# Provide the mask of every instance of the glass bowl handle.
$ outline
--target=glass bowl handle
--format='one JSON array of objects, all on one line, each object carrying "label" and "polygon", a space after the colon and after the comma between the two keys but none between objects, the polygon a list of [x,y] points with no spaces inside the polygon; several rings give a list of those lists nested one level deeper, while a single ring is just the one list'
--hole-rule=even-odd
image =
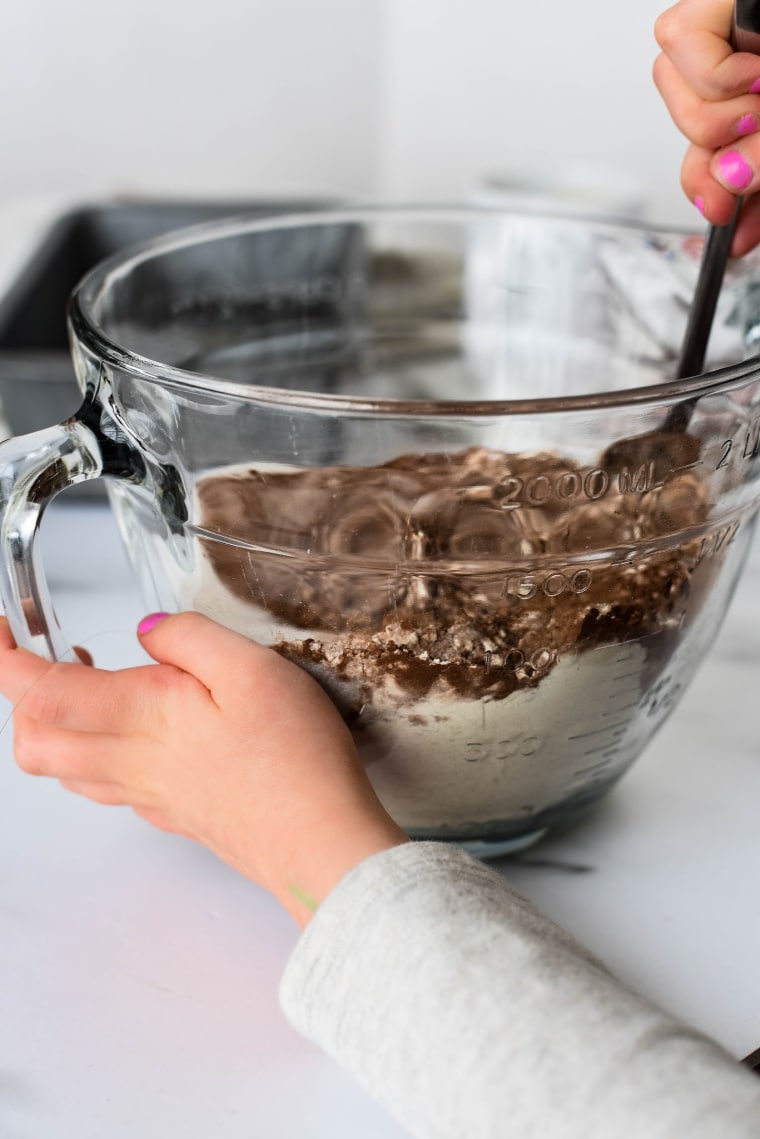
[{"label": "glass bowl handle", "polygon": [[86,403],[79,413],[60,424],[32,433],[11,438],[0,444],[0,594],[11,629],[18,645],[51,660],[61,659],[70,652],[54,611],[38,548],[37,537],[44,509],[54,496],[68,487],[109,473],[120,474],[118,469],[109,470],[109,441],[98,429],[98,416],[92,416],[93,404]]}]

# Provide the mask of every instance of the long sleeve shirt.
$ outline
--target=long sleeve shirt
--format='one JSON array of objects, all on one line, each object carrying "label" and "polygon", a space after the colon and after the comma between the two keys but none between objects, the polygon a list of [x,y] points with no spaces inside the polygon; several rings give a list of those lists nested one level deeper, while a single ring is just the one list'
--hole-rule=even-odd
[{"label": "long sleeve shirt", "polygon": [[525,900],[498,874],[453,845],[412,842],[371,857],[351,871],[320,906],[287,964],[280,991],[282,1008],[294,1027],[348,1069],[414,1136],[427,1139],[699,1139],[760,1139],[760,1079],[696,1030],[677,1021],[619,983],[601,963]]}]

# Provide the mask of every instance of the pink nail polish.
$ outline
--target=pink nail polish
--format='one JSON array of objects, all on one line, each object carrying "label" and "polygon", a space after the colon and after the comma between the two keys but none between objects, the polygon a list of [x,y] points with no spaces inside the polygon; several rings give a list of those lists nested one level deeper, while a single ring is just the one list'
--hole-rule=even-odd
[{"label": "pink nail polish", "polygon": [[148,615],[141,620],[138,626],[138,634],[144,635],[151,631],[160,621],[169,616],[167,612],[157,612]]},{"label": "pink nail polish", "polygon": [[704,216],[704,201],[702,197],[698,196],[694,199],[694,204],[702,216]]},{"label": "pink nail polish", "polygon": [[760,93],[760,77],[754,81],[750,88],[750,93]]},{"label": "pink nail polish", "polygon": [[743,191],[749,186],[753,178],[753,171],[742,155],[737,151],[727,151],[719,157],[718,164],[722,180],[734,190]]},{"label": "pink nail polish", "polygon": [[746,114],[737,122],[737,133],[742,136],[754,133],[756,129],[756,120],[754,115],[750,114]]}]

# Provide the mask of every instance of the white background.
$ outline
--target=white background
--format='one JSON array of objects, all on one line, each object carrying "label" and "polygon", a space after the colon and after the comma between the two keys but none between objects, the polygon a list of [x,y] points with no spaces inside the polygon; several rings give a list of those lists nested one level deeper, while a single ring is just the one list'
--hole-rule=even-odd
[{"label": "white background", "polygon": [[128,192],[193,195],[323,194],[370,199],[457,201],[468,195],[481,177],[491,172],[550,178],[570,164],[604,163],[645,191],[648,213],[658,221],[697,222],[677,183],[683,145],[652,85],[651,67],[656,51],[651,27],[667,0],[639,0],[622,8],[605,0],[543,0],[226,0],[65,0],[5,0],[0,59],[0,201],[50,193],[76,197]]}]

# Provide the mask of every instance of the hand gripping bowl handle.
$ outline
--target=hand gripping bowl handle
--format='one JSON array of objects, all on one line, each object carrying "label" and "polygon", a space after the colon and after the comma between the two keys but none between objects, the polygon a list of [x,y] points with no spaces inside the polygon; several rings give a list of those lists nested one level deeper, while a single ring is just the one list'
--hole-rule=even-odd
[{"label": "hand gripping bowl handle", "polygon": [[144,470],[144,461],[110,420],[107,434],[99,427],[103,410],[89,396],[75,415],[58,425],[7,440],[0,445],[0,592],[12,633],[18,645],[51,660],[62,659],[70,650],[54,612],[48,586],[40,560],[37,539],[42,516],[46,506],[59,492],[78,483],[108,475],[140,481]]}]

